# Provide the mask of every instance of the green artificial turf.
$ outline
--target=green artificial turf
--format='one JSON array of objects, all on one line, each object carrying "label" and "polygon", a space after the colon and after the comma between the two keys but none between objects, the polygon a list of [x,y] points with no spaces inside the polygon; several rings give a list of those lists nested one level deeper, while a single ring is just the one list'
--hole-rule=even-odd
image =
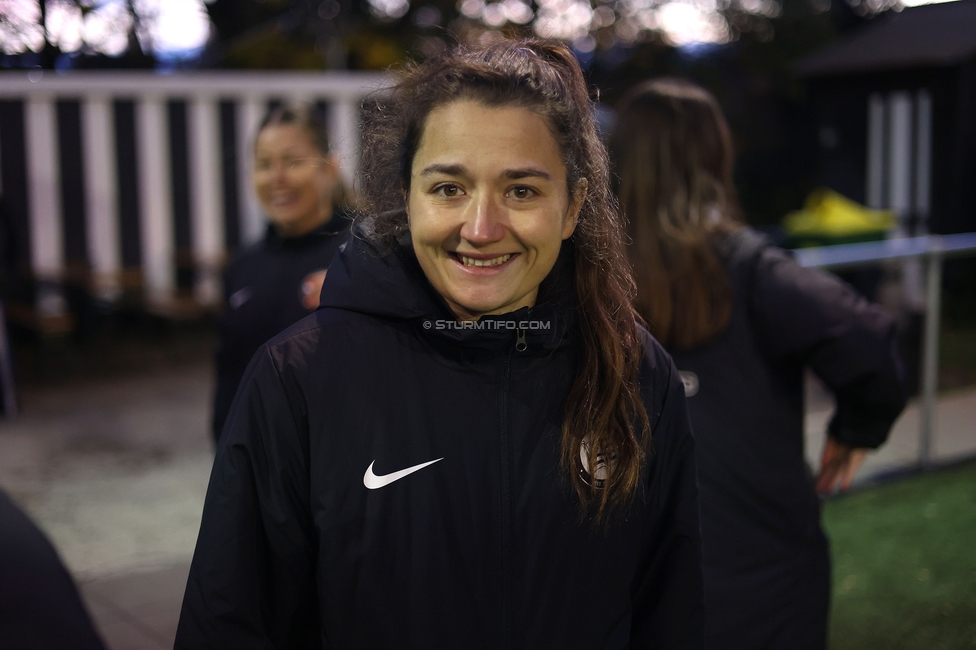
[{"label": "green artificial turf", "polygon": [[831,542],[833,561],[833,596],[830,631],[830,650],[948,650],[976,648],[976,462],[920,475],[828,501],[824,511],[824,524]]}]

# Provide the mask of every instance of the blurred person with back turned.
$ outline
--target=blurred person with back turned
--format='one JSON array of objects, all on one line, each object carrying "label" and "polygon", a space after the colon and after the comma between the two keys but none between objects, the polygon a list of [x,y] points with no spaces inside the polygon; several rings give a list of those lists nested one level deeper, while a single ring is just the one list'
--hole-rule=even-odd
[{"label": "blurred person with back turned", "polygon": [[[824,650],[830,590],[829,546],[820,525],[820,494],[847,488],[868,450],[884,442],[906,399],[896,346],[894,318],[833,276],[798,266],[791,256],[742,224],[732,176],[733,154],[729,128],[714,97],[688,81],[663,79],[642,84],[623,98],[610,145],[618,178],[621,209],[629,223],[630,255],[638,285],[637,305],[650,330],[672,354],[684,382],[696,441],[701,499],[707,647],[722,649]],[[836,395],[838,405],[830,424],[819,475],[814,479],[804,459],[803,368],[810,367]]]},{"label": "blurred person with back turned", "polygon": [[607,155],[597,135],[583,71],[567,46],[558,42],[522,40],[451,50],[407,69],[401,82],[364,117],[363,196],[369,209],[330,268],[318,310],[264,346],[251,364],[228,418],[210,482],[177,634],[176,648],[478,649],[516,648],[693,650],[702,648],[701,559],[694,449],[681,382],[668,355],[637,323],[621,224],[610,192]]},{"label": "blurred person with back turned", "polygon": [[237,255],[226,270],[224,280],[225,311],[218,324],[218,347],[216,355],[217,383],[213,408],[212,432],[216,442],[219,438],[231,403],[251,357],[266,341],[316,308],[325,273],[335,252],[346,239],[350,220],[338,199],[345,188],[338,174],[338,162],[330,151],[326,129],[315,108],[309,105],[285,105],[271,109],[261,123],[254,144],[253,182],[255,191],[269,222],[264,238]]}]

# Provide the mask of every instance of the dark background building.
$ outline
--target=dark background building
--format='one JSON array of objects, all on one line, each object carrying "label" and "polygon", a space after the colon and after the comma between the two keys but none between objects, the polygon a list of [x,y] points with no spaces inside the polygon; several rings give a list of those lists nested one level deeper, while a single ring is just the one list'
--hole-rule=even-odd
[{"label": "dark background building", "polygon": [[872,207],[894,209],[907,232],[955,233],[976,230],[976,0],[962,0],[891,12],[844,39],[804,59],[796,69],[809,84],[819,143],[818,170],[821,183]]}]

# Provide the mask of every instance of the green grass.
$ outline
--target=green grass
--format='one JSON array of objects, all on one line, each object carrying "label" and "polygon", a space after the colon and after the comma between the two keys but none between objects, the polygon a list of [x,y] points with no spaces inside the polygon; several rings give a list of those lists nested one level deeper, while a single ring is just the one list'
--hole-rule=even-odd
[{"label": "green grass", "polygon": [[830,538],[833,558],[833,595],[830,636],[830,650],[948,650],[976,648],[976,462],[913,477],[828,501],[824,513],[824,524]]}]

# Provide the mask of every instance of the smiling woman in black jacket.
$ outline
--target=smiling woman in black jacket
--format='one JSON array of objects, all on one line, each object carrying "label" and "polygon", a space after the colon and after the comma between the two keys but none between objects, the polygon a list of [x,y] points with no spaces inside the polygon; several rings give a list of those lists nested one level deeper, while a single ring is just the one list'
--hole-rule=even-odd
[{"label": "smiling woman in black jacket", "polygon": [[213,472],[175,645],[180,648],[702,648],[702,621],[699,525],[693,446],[680,381],[667,354],[636,324],[619,220],[609,194],[606,155],[596,136],[585,81],[571,52],[562,44],[530,40],[454,51],[409,70],[388,101],[379,102],[365,124],[363,187],[370,213],[328,271],[319,310],[265,345],[253,359],[228,418]]},{"label": "smiling woman in black jacket", "polygon": [[265,237],[237,254],[224,273],[224,298],[227,306],[217,326],[216,379],[212,418],[212,437],[218,441],[231,404],[251,357],[267,340],[316,309],[325,272],[339,246],[347,239],[350,220],[342,207],[336,205],[337,189],[344,187],[338,175],[337,158],[330,152],[328,135],[323,121],[312,105],[277,105],[264,117],[255,135],[253,185],[268,221]]}]

